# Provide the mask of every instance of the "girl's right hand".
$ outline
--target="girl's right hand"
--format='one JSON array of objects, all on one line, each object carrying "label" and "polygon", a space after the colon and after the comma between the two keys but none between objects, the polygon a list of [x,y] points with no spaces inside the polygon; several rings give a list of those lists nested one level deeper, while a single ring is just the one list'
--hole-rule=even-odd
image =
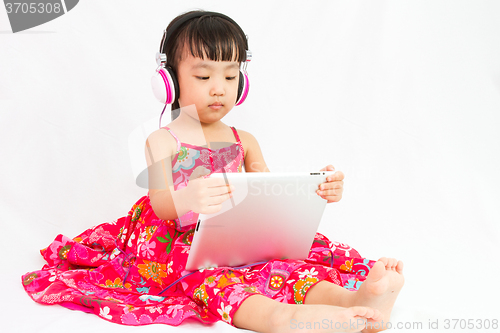
[{"label": "girl's right hand", "polygon": [[203,214],[212,214],[221,210],[223,202],[229,199],[232,195],[231,191],[235,189],[233,185],[228,186],[222,178],[203,178],[211,172],[202,166],[198,166],[192,173],[185,189],[185,195],[184,197],[188,204],[189,209],[196,213]]}]

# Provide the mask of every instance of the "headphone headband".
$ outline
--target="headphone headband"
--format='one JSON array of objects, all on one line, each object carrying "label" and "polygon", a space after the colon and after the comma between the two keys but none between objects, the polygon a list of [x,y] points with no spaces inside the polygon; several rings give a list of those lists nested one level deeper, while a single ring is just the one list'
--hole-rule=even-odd
[{"label": "headphone headband", "polygon": [[[230,22],[236,26],[240,31],[242,35],[246,37],[245,33],[242,29],[234,20],[227,16],[223,14],[217,12],[203,11],[197,11],[187,14],[176,22],[167,30],[165,28],[160,49],[158,53],[162,55],[162,50],[164,50],[167,43],[173,33],[186,23],[195,18],[200,18],[205,16],[214,17],[219,17],[224,19]],[[251,52],[247,48],[246,53],[246,62],[249,62],[251,60],[252,56]],[[166,62],[166,56],[165,59],[157,60],[158,64]]]}]

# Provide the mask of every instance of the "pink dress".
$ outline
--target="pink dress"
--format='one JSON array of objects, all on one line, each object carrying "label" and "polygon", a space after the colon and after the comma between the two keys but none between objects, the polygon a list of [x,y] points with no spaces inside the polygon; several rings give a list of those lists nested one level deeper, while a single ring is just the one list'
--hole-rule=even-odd
[{"label": "pink dress", "polygon": [[[320,281],[325,280],[351,290],[357,290],[375,262],[360,257],[357,251],[347,245],[330,241],[323,235],[317,233],[308,257],[304,260],[272,260],[264,264],[243,268],[222,267],[197,271],[190,274],[185,269],[197,215],[190,211],[179,220],[161,220],[154,213],[148,195],[139,199],[125,216],[110,223],[104,223],[89,229],[72,239],[59,234],[47,248],[40,251],[47,263],[42,269],[23,275],[22,282],[27,293],[34,301],[44,304],[55,304],[95,314],[108,321],[128,325],[142,325],[156,323],[178,325],[188,318],[192,317],[204,323],[211,323],[221,320],[231,324],[236,311],[243,301],[251,295],[260,294],[284,303],[302,304],[310,287]],[[190,175],[196,167],[203,166],[214,172],[241,172],[244,159],[244,151],[236,130],[232,128],[237,142],[228,147],[214,150],[180,142],[171,130],[166,127],[177,141],[177,152],[172,161],[172,173],[175,190],[186,186]]]}]

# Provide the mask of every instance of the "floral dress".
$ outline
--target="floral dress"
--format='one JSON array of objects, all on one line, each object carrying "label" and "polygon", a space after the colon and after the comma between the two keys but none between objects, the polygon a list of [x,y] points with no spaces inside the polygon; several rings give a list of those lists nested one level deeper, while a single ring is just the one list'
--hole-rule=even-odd
[{"label": "floral dress", "polygon": [[[191,211],[176,220],[161,220],[155,214],[150,203],[150,198],[147,194],[134,204],[127,215],[109,223],[104,223],[89,229],[73,239],[60,235],[41,253],[47,263],[42,269],[23,275],[22,282],[27,293],[35,301],[42,304],[59,304],[68,308],[96,314],[106,320],[125,325],[142,325],[156,323],[178,325],[188,318],[192,317],[204,323],[212,323],[221,320],[231,324],[236,310],[247,297],[258,294],[286,303],[302,304],[310,287],[320,281],[325,280],[351,290],[357,290],[375,262],[360,257],[357,251],[345,244],[332,242],[318,232],[315,237],[308,257],[304,260],[275,260],[244,268],[224,267],[188,272],[185,267],[198,215]],[[185,187],[193,170],[199,166],[204,166],[212,172],[242,172],[244,153],[237,131],[232,128],[237,142],[228,147],[213,150],[208,148],[182,143],[169,128],[165,127],[177,141],[177,152],[172,161],[172,174],[175,190]]]}]

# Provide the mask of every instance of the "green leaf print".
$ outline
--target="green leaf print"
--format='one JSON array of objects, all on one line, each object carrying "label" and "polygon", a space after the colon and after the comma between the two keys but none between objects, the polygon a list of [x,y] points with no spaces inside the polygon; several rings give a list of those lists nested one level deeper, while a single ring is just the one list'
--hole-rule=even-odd
[{"label": "green leaf print", "polygon": [[165,238],[158,236],[156,237],[158,241],[159,241],[162,243],[167,243],[166,251],[168,255],[171,252],[172,248],[172,244],[176,238],[183,234],[182,232],[175,231],[173,238],[170,233],[168,233],[165,235],[164,236]]},{"label": "green leaf print", "polygon": [[157,240],[163,243],[167,243],[168,241],[162,237],[160,235],[159,237],[158,235]]}]

